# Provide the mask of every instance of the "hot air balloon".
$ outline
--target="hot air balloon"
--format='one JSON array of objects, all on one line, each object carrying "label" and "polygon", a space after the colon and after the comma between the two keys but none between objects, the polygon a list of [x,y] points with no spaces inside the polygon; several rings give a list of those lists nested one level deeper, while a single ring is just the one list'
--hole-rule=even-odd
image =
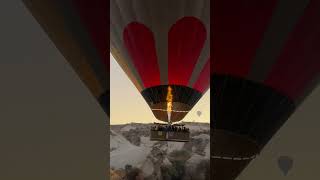
[{"label": "hot air balloon", "polygon": [[288,176],[287,175],[292,168],[293,166],[293,159],[291,157],[287,156],[281,156],[279,157],[277,162],[278,162],[279,169],[280,169],[284,176]]},{"label": "hot air balloon", "polygon": [[213,179],[222,180],[234,180],[250,161],[256,157],[266,144],[313,89],[319,84],[320,62],[320,1],[315,0],[305,1],[297,1],[263,0],[259,1],[251,0],[242,1],[232,0],[213,0],[213,5],[211,22],[213,35],[211,41],[211,46],[214,51],[212,56],[211,77],[212,114],[211,125],[211,168]]},{"label": "hot air balloon", "polygon": [[210,0],[163,0],[159,1],[141,0],[114,0],[110,2],[110,14],[111,18],[110,33],[110,39],[111,53],[142,95],[157,119],[164,122],[173,123],[182,120],[208,89],[210,81],[210,15]]},{"label": "hot air balloon", "polygon": [[197,115],[200,117],[202,113],[201,111],[197,111]]},{"label": "hot air balloon", "polygon": [[103,108],[105,112],[109,115],[109,54],[107,38],[108,26],[108,15],[107,13],[108,1],[93,0],[88,1],[66,0],[61,1],[43,0],[39,1],[29,0],[23,0],[26,6],[38,22],[46,32],[55,45],[74,69],[84,83]]}]

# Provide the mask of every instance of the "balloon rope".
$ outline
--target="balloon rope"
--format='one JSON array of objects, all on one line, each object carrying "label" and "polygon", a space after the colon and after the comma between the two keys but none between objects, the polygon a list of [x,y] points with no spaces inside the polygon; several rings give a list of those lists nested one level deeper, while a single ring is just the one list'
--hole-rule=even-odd
[{"label": "balloon rope", "polygon": [[[167,112],[169,110],[165,109],[152,109],[150,110],[157,111],[163,111]],[[190,111],[177,110],[173,110],[172,108],[171,112],[188,112]]]},{"label": "balloon rope", "polygon": [[254,159],[258,156],[256,155],[254,155],[250,157],[233,157],[219,156],[211,156],[211,158],[217,159],[232,160],[238,161],[249,160]]}]

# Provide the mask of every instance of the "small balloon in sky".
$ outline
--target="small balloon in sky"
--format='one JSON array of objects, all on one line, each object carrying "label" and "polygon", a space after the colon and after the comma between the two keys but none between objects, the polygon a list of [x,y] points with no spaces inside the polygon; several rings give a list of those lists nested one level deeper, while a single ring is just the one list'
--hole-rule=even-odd
[{"label": "small balloon in sky", "polygon": [[202,113],[201,111],[197,111],[197,115],[200,117]]},{"label": "small balloon in sky", "polygon": [[287,156],[280,156],[278,159],[278,165],[283,174],[286,176],[291,169],[292,169],[293,165],[293,159],[291,157]]}]

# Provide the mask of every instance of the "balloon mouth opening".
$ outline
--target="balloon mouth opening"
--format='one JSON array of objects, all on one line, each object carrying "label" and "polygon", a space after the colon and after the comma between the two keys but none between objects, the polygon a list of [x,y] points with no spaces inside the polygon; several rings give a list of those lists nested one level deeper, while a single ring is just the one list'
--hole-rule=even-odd
[{"label": "balloon mouth opening", "polygon": [[[158,120],[167,122],[171,124],[172,123],[178,121],[180,121],[175,118],[170,118],[172,117],[172,113],[176,114],[177,113],[183,113],[187,114],[190,110],[179,110],[171,109],[169,112],[168,109],[151,109],[154,114],[157,112],[155,111],[160,111],[156,114],[158,114],[162,112],[167,113],[167,119],[158,118]],[[158,117],[157,115],[156,117]]]},{"label": "balloon mouth opening", "polygon": [[164,101],[166,102],[158,102],[160,103],[150,105],[152,111],[154,115],[158,120],[170,123],[181,121],[185,116],[191,109],[192,108],[188,105],[180,102],[172,102],[172,107],[174,108],[168,109],[168,102]]},{"label": "balloon mouth opening", "polygon": [[[210,149],[211,159],[212,164],[211,165],[211,170],[216,173],[213,173],[213,179],[226,179],[228,180],[235,179],[249,163],[249,162],[257,157],[260,151],[259,144],[247,136],[238,134],[224,130],[220,129],[211,129],[210,144],[211,147],[216,147]],[[230,171],[225,171],[226,168]]]},{"label": "balloon mouth opening", "polygon": [[[174,110],[174,109],[170,111],[170,113],[174,112],[178,112],[187,113],[190,111],[188,110]],[[150,109],[153,111],[160,111],[167,112],[167,115],[169,113],[167,109]]]},{"label": "balloon mouth opening", "polygon": [[[219,145],[218,148],[211,149],[214,156],[227,157],[240,157],[244,160],[254,159],[259,153],[260,149],[258,143],[249,137],[245,135],[242,135],[227,131],[227,130],[218,129],[214,129],[211,133],[212,141],[210,142],[216,145]],[[224,143],[226,142],[233,142],[231,143]]]},{"label": "balloon mouth opening", "polygon": [[187,86],[169,84],[171,85],[163,85],[155,86],[144,89],[141,93],[151,109],[154,115],[158,120],[171,123],[176,122],[182,120],[185,116],[192,108],[198,101],[202,97],[202,93],[194,89]]}]

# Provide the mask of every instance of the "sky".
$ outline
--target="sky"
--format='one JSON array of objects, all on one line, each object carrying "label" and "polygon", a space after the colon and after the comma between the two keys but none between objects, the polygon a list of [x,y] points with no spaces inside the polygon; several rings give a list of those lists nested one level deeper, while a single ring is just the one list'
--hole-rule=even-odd
[{"label": "sky", "polygon": [[[149,107],[139,92],[116,61],[110,53],[110,55],[110,92],[111,96],[110,101],[110,112],[111,124],[124,124],[133,122],[142,123],[146,123],[161,122],[157,121]],[[183,120],[185,122],[193,122],[191,121],[200,122],[210,122],[210,88],[194,107],[187,115]],[[201,116],[196,115],[198,110],[202,112]]]}]

